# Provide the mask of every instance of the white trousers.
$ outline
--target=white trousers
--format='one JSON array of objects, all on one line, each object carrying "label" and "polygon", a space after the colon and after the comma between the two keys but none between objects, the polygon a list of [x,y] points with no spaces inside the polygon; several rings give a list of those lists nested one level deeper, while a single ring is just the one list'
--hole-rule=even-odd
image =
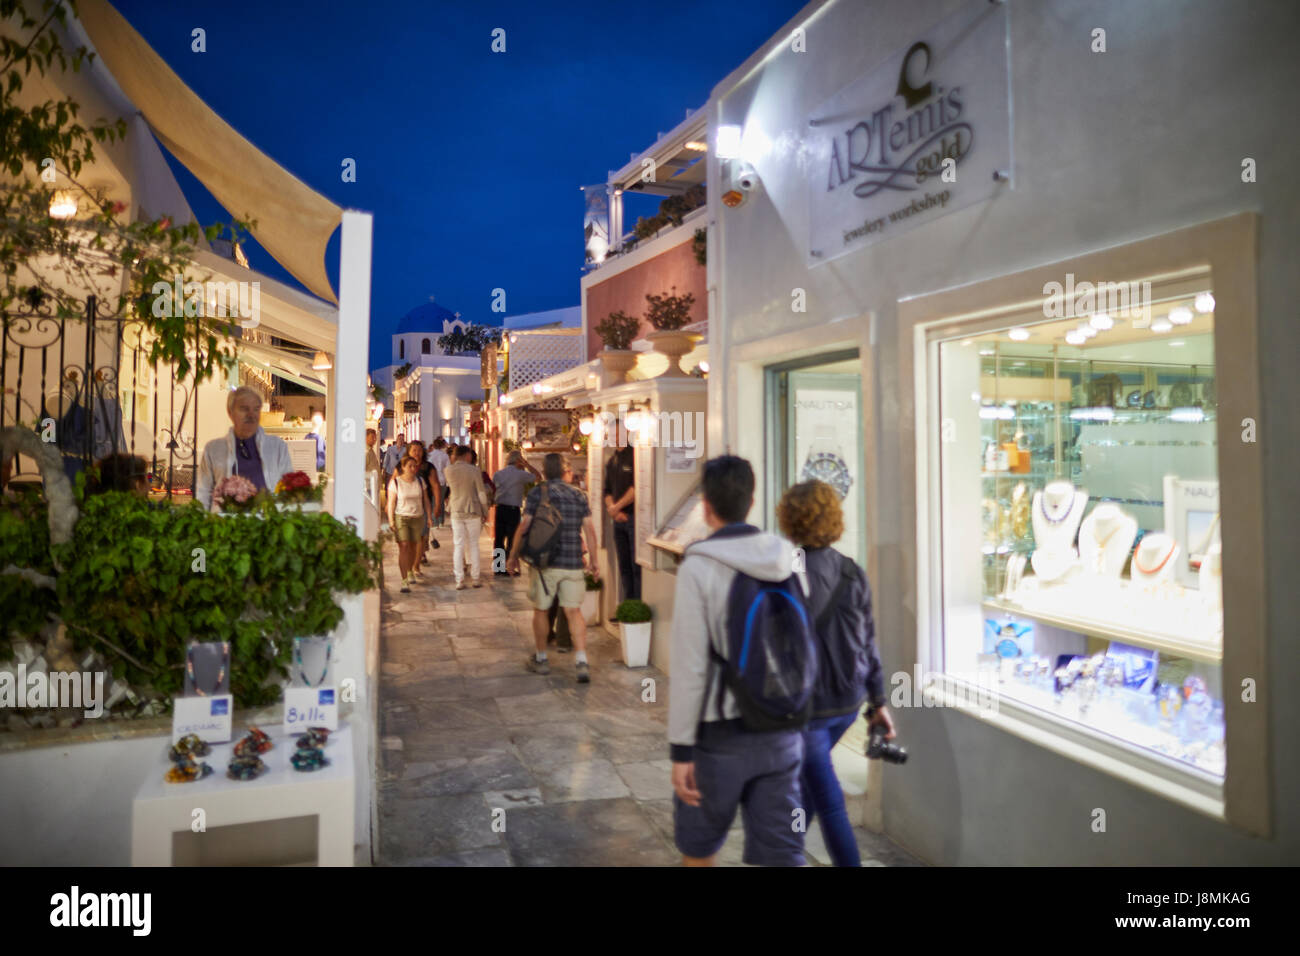
[{"label": "white trousers", "polygon": [[478,543],[483,521],[480,517],[465,518],[453,517],[451,521],[454,545],[453,552],[453,567],[456,583],[460,584],[464,576],[464,567],[468,560],[472,580],[478,582],[480,575],[480,556]]}]

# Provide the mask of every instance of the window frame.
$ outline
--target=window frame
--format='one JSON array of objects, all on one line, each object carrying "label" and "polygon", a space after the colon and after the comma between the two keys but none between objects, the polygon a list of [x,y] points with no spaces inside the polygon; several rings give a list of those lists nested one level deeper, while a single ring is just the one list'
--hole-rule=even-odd
[{"label": "window frame", "polygon": [[[935,680],[934,693],[959,711],[1261,837],[1270,834],[1268,714],[1267,701],[1267,587],[1263,564],[1262,456],[1258,443],[1242,442],[1243,419],[1260,419],[1257,292],[1257,215],[1245,213],[1156,237],[899,302],[901,392],[912,396],[914,415],[901,415],[900,454],[905,471],[915,472],[915,497],[904,503],[904,528],[909,517],[916,533],[916,564],[910,570],[916,585],[917,662],[924,670],[943,674],[942,552],[938,541],[941,510],[938,342],[1005,326],[1008,313],[1042,306],[1045,286],[1072,273],[1081,281],[1153,281],[1209,269],[1216,299],[1214,341],[1219,404],[1217,433],[1224,556],[1224,645],[1222,662],[1227,766],[1223,782],[1153,754],[1110,743],[1096,732],[1000,699],[996,716],[960,706],[961,688],[946,675]],[[1242,701],[1236,691],[1247,678],[1255,680],[1255,701]]]}]

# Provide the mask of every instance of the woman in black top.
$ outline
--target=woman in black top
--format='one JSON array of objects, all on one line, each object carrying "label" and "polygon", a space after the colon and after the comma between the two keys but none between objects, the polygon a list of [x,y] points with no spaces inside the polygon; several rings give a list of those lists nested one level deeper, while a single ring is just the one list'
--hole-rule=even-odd
[{"label": "woman in black top", "polygon": [[801,778],[804,801],[812,815],[820,816],[823,836],[835,866],[860,866],[860,855],[831,758],[832,748],[854,722],[864,701],[874,707],[870,723],[884,726],[888,737],[894,737],[893,721],[885,704],[883,670],[875,646],[870,587],[865,574],[854,561],[829,546],[844,533],[843,516],[839,496],[831,486],[818,480],[797,484],[785,492],[776,510],[783,535],[804,550],[809,607],[816,624],[819,664],[813,704],[813,718],[804,730],[805,755]]}]

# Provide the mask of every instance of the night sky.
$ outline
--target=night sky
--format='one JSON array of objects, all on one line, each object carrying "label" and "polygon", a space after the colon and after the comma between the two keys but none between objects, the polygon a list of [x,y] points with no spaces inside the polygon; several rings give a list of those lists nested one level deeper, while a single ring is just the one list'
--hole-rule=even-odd
[{"label": "night sky", "polygon": [[[387,364],[391,333],[403,314],[430,298],[472,321],[498,325],[502,314],[490,312],[493,288],[506,289],[507,315],[578,305],[583,250],[581,185],[598,183],[705,102],[713,87],[804,7],[802,0],[669,0],[655,3],[497,2],[450,3],[407,0],[379,3],[283,0],[268,2],[113,0],[117,8],[188,85],[241,134],[296,176],[342,207],[373,211],[375,219],[370,365]],[[201,224],[232,218],[182,166],[170,162]],[[254,269],[298,285],[254,242],[246,247]],[[340,181],[344,157],[357,160],[357,182]],[[337,291],[338,232],[326,258]],[[191,30],[206,30],[206,53],[191,52]],[[506,53],[491,53],[492,30],[506,30]],[[627,208],[626,225],[653,212],[653,205]]]}]

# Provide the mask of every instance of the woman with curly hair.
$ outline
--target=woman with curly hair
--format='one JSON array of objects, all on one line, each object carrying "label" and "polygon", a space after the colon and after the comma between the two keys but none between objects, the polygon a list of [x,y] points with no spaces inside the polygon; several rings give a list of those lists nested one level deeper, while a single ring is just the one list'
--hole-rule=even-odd
[{"label": "woman with curly hair", "polygon": [[804,731],[805,758],[801,774],[803,797],[810,816],[819,816],[826,845],[835,866],[860,866],[860,856],[842,791],[831,760],[832,748],[854,722],[864,701],[870,702],[869,723],[885,727],[889,738],[894,737],[893,721],[885,704],[883,670],[875,646],[870,587],[864,572],[856,563],[830,546],[843,535],[844,525],[839,496],[831,486],[818,480],[796,484],[784,493],[776,512],[783,535],[804,550],[809,606],[814,618],[820,659],[811,720]]}]

